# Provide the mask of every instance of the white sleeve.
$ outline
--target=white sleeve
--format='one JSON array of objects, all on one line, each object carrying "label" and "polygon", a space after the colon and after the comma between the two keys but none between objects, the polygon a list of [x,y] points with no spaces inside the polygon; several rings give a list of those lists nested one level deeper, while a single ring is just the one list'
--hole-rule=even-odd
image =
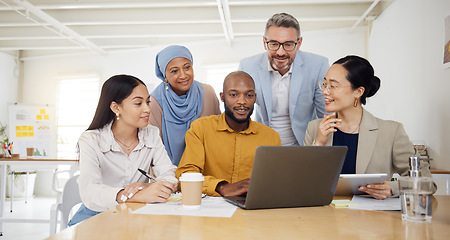
[{"label": "white sleeve", "polygon": [[79,161],[80,169],[80,175],[78,179],[79,190],[82,201],[86,206],[88,208],[94,211],[104,211],[117,205],[116,198],[117,194],[122,188],[112,187],[104,184],[99,162],[99,155],[103,155],[99,148],[98,139],[95,133],[91,132],[84,132],[81,136],[79,140],[80,157]]},{"label": "white sleeve", "polygon": [[[175,171],[177,167],[173,165],[168,155],[159,135],[151,136],[155,140],[155,144],[152,162],[152,170],[157,178],[157,180],[163,180],[171,182],[176,183],[178,182],[175,176]],[[149,131],[149,134],[157,134],[157,132],[153,131]]]}]

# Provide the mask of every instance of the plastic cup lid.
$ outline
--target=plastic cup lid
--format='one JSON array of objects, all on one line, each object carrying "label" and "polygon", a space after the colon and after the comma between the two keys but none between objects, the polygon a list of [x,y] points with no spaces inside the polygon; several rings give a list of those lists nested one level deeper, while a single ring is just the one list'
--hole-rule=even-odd
[{"label": "plastic cup lid", "polygon": [[182,174],[179,179],[181,181],[204,181],[204,176],[200,173],[193,172],[189,172],[187,173],[182,173]]}]

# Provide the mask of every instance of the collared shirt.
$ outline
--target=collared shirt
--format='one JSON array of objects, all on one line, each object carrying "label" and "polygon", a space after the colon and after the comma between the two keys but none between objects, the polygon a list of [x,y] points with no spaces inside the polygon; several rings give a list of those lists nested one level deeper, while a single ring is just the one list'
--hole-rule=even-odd
[{"label": "collared shirt", "polygon": [[292,73],[292,67],[290,67],[289,71],[283,75],[282,75],[277,71],[274,70],[269,61],[268,67],[268,71],[270,72],[272,87],[272,114],[270,123],[270,127],[279,133],[282,145],[298,145],[296,138],[292,129],[291,122],[289,114],[289,94],[290,84]]},{"label": "collared shirt", "polygon": [[278,134],[272,129],[260,123],[250,120],[249,127],[245,130],[238,133],[231,129],[226,122],[224,113],[222,114],[199,118],[193,122],[185,137],[186,144],[186,148],[176,172],[177,179],[185,172],[199,172],[203,174],[205,178],[203,185],[203,192],[209,195],[216,196],[220,196],[215,190],[218,183],[225,181],[229,183],[234,183],[245,179],[250,178],[255,152],[257,147],[263,145],[280,145],[280,139]]},{"label": "collared shirt", "polygon": [[118,204],[116,200],[117,193],[127,185],[134,182],[148,182],[148,179],[139,172],[138,168],[142,169],[148,172],[152,170],[158,180],[164,180],[177,183],[177,180],[174,175],[176,167],[171,162],[163,145],[159,135],[159,131],[156,127],[149,125],[145,128],[139,129],[138,134],[139,143],[128,156],[115,140],[111,129],[112,123],[110,123],[101,129],[84,131],[81,136],[78,143],[80,152],[79,162],[80,168],[80,174],[78,181],[82,202],[90,209],[94,211],[104,211]]}]

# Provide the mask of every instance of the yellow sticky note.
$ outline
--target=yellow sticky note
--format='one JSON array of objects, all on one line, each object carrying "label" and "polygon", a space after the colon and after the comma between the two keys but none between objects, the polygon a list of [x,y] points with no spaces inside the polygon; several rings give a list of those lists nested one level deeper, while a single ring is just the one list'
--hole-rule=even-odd
[{"label": "yellow sticky note", "polygon": [[28,137],[28,132],[23,132],[22,135],[24,137]]},{"label": "yellow sticky note", "polygon": [[347,208],[349,206],[353,206],[358,204],[354,203],[350,200],[333,200],[331,204],[335,206],[337,208]]},{"label": "yellow sticky note", "polygon": [[33,126],[28,126],[28,130],[30,131],[31,130],[32,131],[33,130]]},{"label": "yellow sticky note", "polygon": [[16,137],[22,137],[22,133],[20,132],[16,132]]},{"label": "yellow sticky note", "polygon": [[40,109],[40,114],[45,114],[46,110],[45,112],[45,109]]},{"label": "yellow sticky note", "polygon": [[29,137],[34,137],[34,132],[30,132],[28,133]]},{"label": "yellow sticky note", "polygon": [[16,126],[16,131],[21,131],[21,126]]},{"label": "yellow sticky note", "polygon": [[166,202],[168,203],[173,202],[177,202],[182,200],[182,197],[178,196],[172,196],[168,198]]},{"label": "yellow sticky note", "polygon": [[22,126],[21,129],[23,131],[25,131],[29,128],[26,126]]},{"label": "yellow sticky note", "polygon": [[42,120],[42,115],[36,115],[36,119],[38,120]]},{"label": "yellow sticky note", "polygon": [[49,120],[49,115],[44,115],[44,119],[47,120]]}]

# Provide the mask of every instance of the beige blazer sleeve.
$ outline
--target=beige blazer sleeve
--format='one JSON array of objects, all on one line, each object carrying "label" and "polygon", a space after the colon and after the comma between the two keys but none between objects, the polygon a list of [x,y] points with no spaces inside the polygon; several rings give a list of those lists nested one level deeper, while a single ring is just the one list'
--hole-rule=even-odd
[{"label": "beige blazer sleeve", "polygon": [[[416,154],[415,150],[404,129],[402,124],[394,121],[384,120],[375,117],[367,111],[363,109],[363,115],[360,128],[359,135],[356,162],[356,173],[387,173],[389,177],[395,172],[402,176],[408,175],[409,167],[409,157]],[[319,126],[321,119],[317,119],[309,123],[305,136],[304,145],[309,146],[313,145],[314,140],[317,135]],[[421,162],[421,170],[422,176],[432,177],[431,173],[429,169],[429,164],[425,162]],[[390,183],[394,197],[398,195],[398,183],[392,180]],[[333,145],[333,133],[328,136],[327,146]]]}]

